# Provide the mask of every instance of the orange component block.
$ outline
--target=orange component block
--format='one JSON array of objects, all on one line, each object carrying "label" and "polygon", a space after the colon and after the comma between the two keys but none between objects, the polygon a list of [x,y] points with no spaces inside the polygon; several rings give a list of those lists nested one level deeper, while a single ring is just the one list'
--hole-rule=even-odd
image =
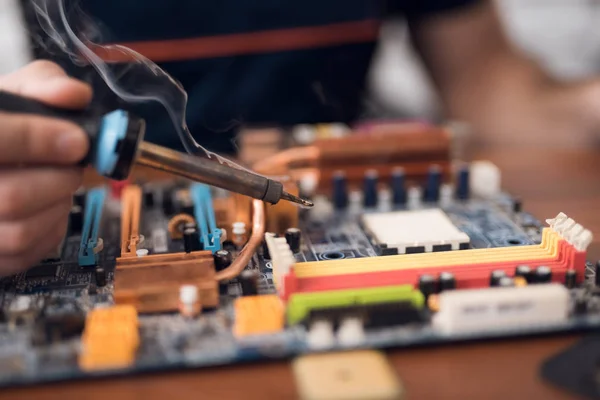
[{"label": "orange component block", "polygon": [[274,333],[281,331],[284,326],[284,308],[282,303],[277,295],[259,295],[257,296],[246,296],[236,299],[234,304],[235,316],[235,323],[233,329],[234,335],[237,337]]},{"label": "orange component block", "polygon": [[109,369],[126,368],[132,365],[135,360],[136,352],[139,345],[138,319],[136,309],[126,304],[107,308],[95,309],[88,313],[85,328],[82,339],[82,351],[79,358],[79,367],[87,371]]}]

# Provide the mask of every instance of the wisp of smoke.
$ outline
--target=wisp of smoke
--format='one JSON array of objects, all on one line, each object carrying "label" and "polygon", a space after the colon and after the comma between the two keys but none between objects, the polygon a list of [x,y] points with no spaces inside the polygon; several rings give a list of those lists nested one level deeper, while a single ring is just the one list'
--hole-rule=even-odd
[{"label": "wisp of smoke", "polygon": [[[221,163],[237,168],[246,170],[247,169],[221,156],[206,149],[196,142],[189,130],[186,122],[187,94],[182,85],[153,62],[142,55],[126,47],[118,45],[101,45],[93,43],[99,36],[99,29],[73,2],[68,9],[64,0],[31,0],[35,12],[41,27],[52,43],[56,46],[77,65],[92,65],[110,89],[123,100],[130,103],[156,101],[166,109],[187,152],[197,155],[204,154],[209,158],[213,157]],[[122,53],[129,62],[116,64],[108,64],[98,55],[99,51],[109,54]]]}]

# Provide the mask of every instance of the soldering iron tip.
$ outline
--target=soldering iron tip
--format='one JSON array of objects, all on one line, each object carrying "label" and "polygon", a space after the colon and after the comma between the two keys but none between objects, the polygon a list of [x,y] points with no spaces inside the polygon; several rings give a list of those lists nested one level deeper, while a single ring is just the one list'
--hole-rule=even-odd
[{"label": "soldering iron tip", "polygon": [[300,205],[308,208],[313,207],[314,204],[310,201],[296,196],[284,191],[283,190],[281,197],[281,199],[283,199]]}]

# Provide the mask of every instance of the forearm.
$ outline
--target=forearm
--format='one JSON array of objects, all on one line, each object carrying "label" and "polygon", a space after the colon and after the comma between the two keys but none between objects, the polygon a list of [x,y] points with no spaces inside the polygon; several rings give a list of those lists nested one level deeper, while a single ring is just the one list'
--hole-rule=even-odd
[{"label": "forearm", "polygon": [[598,110],[593,109],[596,87],[596,82],[583,82],[575,84],[563,84],[551,79],[535,64],[516,52],[505,40],[496,14],[490,3],[465,12],[428,21],[413,27],[415,42],[423,57],[439,90],[449,118],[458,118],[471,123],[478,142],[489,144],[552,146],[584,146],[595,142]]}]

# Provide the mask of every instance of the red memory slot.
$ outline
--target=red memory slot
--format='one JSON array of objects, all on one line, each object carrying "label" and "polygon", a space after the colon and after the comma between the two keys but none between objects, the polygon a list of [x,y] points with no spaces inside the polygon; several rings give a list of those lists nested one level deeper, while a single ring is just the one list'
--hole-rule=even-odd
[{"label": "red memory slot", "polygon": [[525,259],[482,264],[477,263],[455,266],[420,268],[352,274],[308,277],[298,278],[292,270],[285,276],[281,296],[286,302],[292,293],[302,293],[395,285],[410,284],[418,288],[419,277],[424,274],[428,274],[436,276],[443,272],[451,272],[455,277],[458,289],[471,289],[488,287],[491,273],[496,270],[503,270],[508,276],[512,276],[517,265],[527,265],[533,268],[541,266],[548,266],[552,271],[552,281],[557,282],[564,282],[567,270],[574,269],[577,273],[577,281],[581,282],[584,278],[586,255],[586,251],[578,251],[565,240],[559,240],[558,245],[557,257],[544,259],[529,260]]}]

